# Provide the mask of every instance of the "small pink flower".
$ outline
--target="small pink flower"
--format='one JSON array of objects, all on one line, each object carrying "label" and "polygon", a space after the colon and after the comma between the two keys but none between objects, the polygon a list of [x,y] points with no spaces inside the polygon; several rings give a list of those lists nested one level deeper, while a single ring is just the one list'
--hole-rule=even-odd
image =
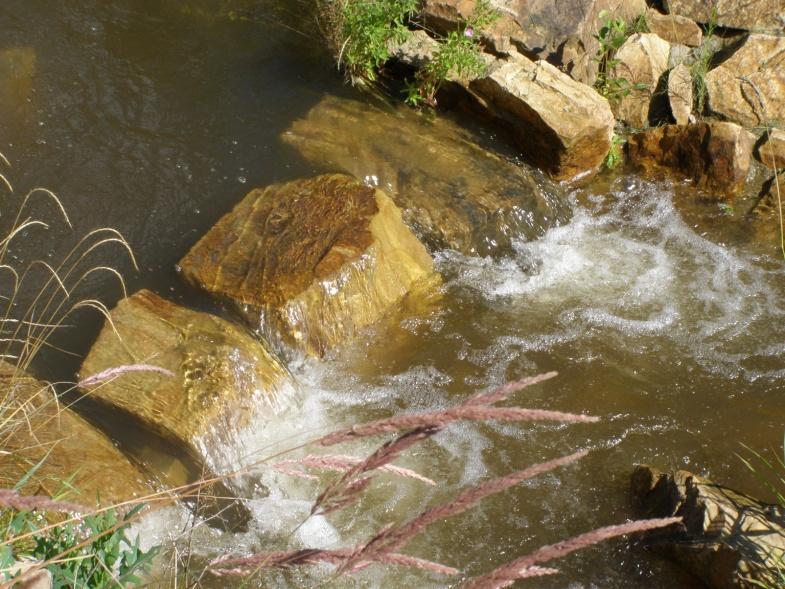
[{"label": "small pink flower", "polygon": [[467,37],[472,38],[474,34],[474,31],[472,27],[467,27],[464,32],[464,35]]}]

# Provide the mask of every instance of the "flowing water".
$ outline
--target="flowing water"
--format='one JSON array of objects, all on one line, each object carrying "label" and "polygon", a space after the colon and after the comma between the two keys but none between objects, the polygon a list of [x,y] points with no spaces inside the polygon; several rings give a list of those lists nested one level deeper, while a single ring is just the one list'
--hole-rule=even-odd
[{"label": "flowing water", "polygon": [[[449,406],[477,391],[536,372],[559,370],[558,378],[514,396],[524,406],[591,413],[603,419],[598,425],[455,425],[400,462],[440,481],[436,488],[382,476],[362,505],[333,518],[313,518],[293,534],[319,487],[266,472],[247,493],[254,519],[247,533],[228,533],[200,525],[190,535],[197,563],[229,549],[239,553],[290,546],[332,547],[350,544],[474,482],[580,449],[592,450],[585,460],[489,499],[466,514],[433,527],[406,550],[478,574],[542,544],[631,517],[627,478],[635,462],[693,469],[742,490],[761,493],[735,455],[741,442],[762,450],[781,443],[785,408],[781,400],[785,370],[785,276],[781,261],[745,236],[744,225],[724,217],[715,204],[692,203],[683,187],[621,175],[565,192],[570,219],[545,226],[534,239],[512,239],[512,247],[496,257],[470,256],[445,249],[435,255],[445,281],[437,308],[383,325],[325,361],[300,363],[292,368],[302,385],[303,404],[249,433],[247,452],[258,458],[333,428],[384,415]],[[249,3],[118,0],[5,0],[0,8],[0,53],[0,66],[14,60],[14,85],[0,95],[0,150],[13,162],[12,178],[19,187],[47,186],[58,191],[79,233],[100,226],[117,227],[128,239],[141,262],[138,274],[112,253],[97,261],[114,264],[127,274],[129,291],[145,286],[191,307],[211,308],[208,301],[182,286],[174,265],[190,246],[251,187],[314,173],[314,169],[279,137],[327,94],[363,100],[343,86],[316,42],[273,21],[298,22],[285,3],[248,11]],[[535,587],[674,588],[697,586],[675,567],[624,541],[566,558],[558,576],[529,583]],[[101,325],[99,319],[86,317],[61,340],[78,358],[47,356],[36,367],[41,377],[70,379]],[[335,586],[390,587],[447,587],[450,583],[432,574],[370,569]],[[147,519],[141,526],[147,541],[176,537],[190,521],[183,511],[171,510]],[[267,576],[253,584],[264,587],[313,586],[325,578],[320,570]],[[73,235],[53,230],[46,239],[31,239],[20,256],[48,256],[72,243]],[[89,283],[87,294],[115,302],[120,292],[108,278]],[[224,578],[204,580],[208,587],[232,586]],[[6,223],[12,206],[3,200],[0,221]],[[112,436],[123,438],[120,425],[110,423]]]}]

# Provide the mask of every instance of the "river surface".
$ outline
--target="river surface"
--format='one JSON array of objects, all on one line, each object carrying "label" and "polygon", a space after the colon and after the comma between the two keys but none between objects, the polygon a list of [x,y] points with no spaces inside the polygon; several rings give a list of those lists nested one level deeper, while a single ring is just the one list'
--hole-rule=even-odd
[{"label": "river surface", "polygon": [[[246,499],[255,519],[247,533],[226,533],[201,525],[189,531],[189,518],[179,510],[160,511],[141,525],[146,541],[174,539],[193,550],[195,564],[230,550],[241,553],[292,546],[333,547],[360,541],[374,531],[481,480],[580,449],[592,450],[581,462],[495,496],[464,515],[433,527],[406,551],[478,574],[548,542],[632,517],[627,485],[634,463],[692,469],[742,490],[763,494],[737,458],[741,442],[762,450],[780,445],[785,423],[785,273],[774,248],[747,239],[743,223],[725,216],[716,203],[690,203],[685,188],[619,173],[564,192],[571,219],[545,228],[535,240],[513,239],[513,248],[491,259],[442,250],[434,255],[444,280],[442,301],[429,312],[383,325],[322,362],[300,362],[292,367],[303,388],[303,404],[258,427],[245,450],[257,458],[331,429],[382,415],[444,407],[504,381],[555,369],[559,377],[514,396],[517,405],[596,414],[601,423],[575,426],[455,425],[400,462],[439,481],[436,487],[383,477],[359,507],[328,519],[314,518],[292,535],[319,489],[314,484],[266,474]],[[212,308],[208,301],[183,286],[175,266],[186,250],[251,188],[318,172],[279,137],[327,94],[362,101],[367,99],[345,86],[316,41],[294,29],[304,29],[296,7],[288,3],[152,0],[5,0],[0,6],[0,50],[22,49],[31,75],[0,96],[0,149],[14,165],[9,175],[18,187],[48,186],[59,194],[79,234],[104,225],[121,230],[137,254],[139,273],[114,251],[98,255],[97,263],[113,264],[125,274],[129,292],[145,286],[191,307]],[[698,586],[675,567],[622,540],[572,556],[557,565],[562,574],[528,585],[551,588],[688,588]],[[85,316],[57,342],[77,356],[45,354],[34,368],[39,377],[70,381],[101,326],[100,318]],[[448,587],[451,583],[431,574],[373,569],[331,586],[394,587]],[[16,255],[24,259],[54,255],[73,244],[73,234],[53,229],[45,238],[31,238]],[[263,577],[249,584],[262,587],[316,586],[328,578],[320,570]],[[89,282],[84,293],[113,304],[121,294],[114,280],[106,277]],[[0,222],[5,223],[15,204],[0,199]],[[203,578],[206,587],[232,586],[230,580]],[[123,439],[122,425],[109,423],[111,436]]]}]

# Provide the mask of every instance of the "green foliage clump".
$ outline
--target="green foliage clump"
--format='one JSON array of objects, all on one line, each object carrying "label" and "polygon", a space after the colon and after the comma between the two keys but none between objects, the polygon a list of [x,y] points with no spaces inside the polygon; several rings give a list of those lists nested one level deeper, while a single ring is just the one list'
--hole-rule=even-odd
[{"label": "green foliage clump", "polygon": [[603,96],[612,101],[621,99],[631,94],[635,90],[643,90],[647,88],[647,84],[634,84],[625,78],[613,75],[614,70],[620,62],[614,55],[632,34],[649,31],[644,16],[640,15],[630,26],[624,19],[614,18],[606,11],[601,11],[599,17],[602,22],[602,26],[595,37],[600,45],[594,60],[598,63],[598,72],[594,87]]},{"label": "green foliage clump", "polygon": [[452,75],[459,77],[475,75],[481,75],[485,70],[481,47],[477,39],[481,31],[491,25],[499,17],[499,13],[490,5],[489,0],[478,0],[471,16],[456,30],[452,31],[440,41],[439,47],[433,58],[416,76],[414,82],[407,86],[406,102],[414,106],[425,104],[435,107],[435,96],[442,84]]},{"label": "green foliage clump", "polygon": [[[46,517],[36,510],[30,511],[7,512],[7,522],[4,532],[4,543],[0,548],[0,569],[7,571],[13,569],[14,564],[22,560],[44,562],[52,575],[52,585],[54,589],[68,588],[91,589],[141,586],[143,581],[138,575],[148,571],[159,548],[154,547],[147,551],[141,550],[138,537],[134,542],[128,538],[127,533],[131,520],[143,509],[144,505],[138,505],[119,520],[114,509],[105,510],[57,525],[51,526]],[[8,573],[4,573],[4,580],[10,580]]]},{"label": "green foliage clump", "polygon": [[623,159],[622,148],[626,142],[625,138],[615,133],[614,132],[611,142],[611,147],[605,158],[604,163],[605,167],[609,169],[613,169],[619,165]]},{"label": "green foliage clump", "polygon": [[704,111],[707,93],[707,88],[705,80],[706,75],[710,69],[712,60],[715,54],[715,50],[712,42],[717,24],[718,13],[715,6],[706,25],[703,42],[697,51],[696,59],[689,69],[694,82],[697,112],[701,115]]}]

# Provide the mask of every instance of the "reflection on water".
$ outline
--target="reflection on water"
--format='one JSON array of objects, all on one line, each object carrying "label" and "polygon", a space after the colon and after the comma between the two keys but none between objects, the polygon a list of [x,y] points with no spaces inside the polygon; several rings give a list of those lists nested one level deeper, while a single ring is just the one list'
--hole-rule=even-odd
[{"label": "reflection on water", "polygon": [[[255,518],[248,533],[228,535],[201,525],[192,535],[198,561],[225,550],[240,552],[286,546],[335,546],[365,539],[378,527],[450,495],[467,484],[582,448],[593,450],[583,462],[510,490],[456,519],[437,525],[407,550],[477,574],[541,544],[629,517],[627,479],[634,462],[693,468],[731,486],[759,493],[734,456],[740,440],[760,449],[779,443],[785,418],[782,402],[785,278],[778,261],[758,253],[732,235],[706,229],[696,218],[717,219],[699,208],[682,211],[681,193],[627,176],[607,186],[603,180],[572,193],[572,219],[513,243],[506,254],[491,259],[442,250],[436,257],[445,281],[441,308],[375,330],[362,342],[327,360],[293,367],[303,386],[303,409],[248,432],[249,462],[335,427],[401,411],[442,407],[486,387],[535,372],[557,369],[561,376],[515,397],[520,405],[597,414],[601,424],[572,426],[461,425],[451,428],[401,462],[440,481],[435,488],[383,476],[359,509],[309,522],[292,537],[318,487],[260,470],[245,486]],[[36,55],[31,87],[17,116],[0,118],[0,149],[14,161],[19,186],[47,185],[59,192],[81,231],[103,225],[116,226],[128,237],[141,261],[142,273],[129,275],[131,291],[144,285],[196,308],[208,303],[181,286],[173,265],[201,235],[251,187],[309,174],[314,170],[278,138],[327,94],[349,94],[314,43],[268,21],[210,17],[210,7],[227,8],[225,2],[182,2],[6,0],[0,7],[0,49],[30,47]],[[537,587],[672,588],[693,586],[671,566],[621,541],[568,559],[557,577],[537,582]],[[360,587],[445,587],[444,580],[421,573],[369,570],[360,575]],[[185,515],[173,510],[144,522],[148,540],[188,531]],[[323,577],[320,570],[275,575],[260,586],[297,587]],[[97,321],[68,336],[68,345],[82,354],[97,333]],[[70,377],[79,359],[38,366]],[[91,291],[110,300],[120,294],[108,283],[94,282]],[[55,234],[58,249],[73,238]],[[226,587],[226,579],[211,579],[212,587]],[[2,203],[0,223],[6,222],[8,208]]]}]

